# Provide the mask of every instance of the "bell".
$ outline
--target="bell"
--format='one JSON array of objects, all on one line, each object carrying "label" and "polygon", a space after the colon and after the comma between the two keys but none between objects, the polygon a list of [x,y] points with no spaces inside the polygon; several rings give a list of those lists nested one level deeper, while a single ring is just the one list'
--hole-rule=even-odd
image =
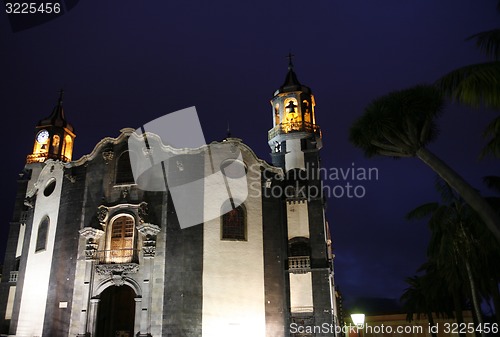
[{"label": "bell", "polygon": [[295,105],[293,101],[290,101],[288,105],[286,107],[288,113],[294,113],[295,111],[295,107],[296,109],[297,105]]}]

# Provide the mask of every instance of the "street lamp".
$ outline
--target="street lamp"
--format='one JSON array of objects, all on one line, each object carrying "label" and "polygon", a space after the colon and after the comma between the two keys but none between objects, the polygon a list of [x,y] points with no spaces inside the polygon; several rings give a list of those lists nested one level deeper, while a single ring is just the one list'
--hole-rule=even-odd
[{"label": "street lamp", "polygon": [[351,314],[351,318],[353,323],[357,326],[358,336],[361,337],[361,333],[360,329],[362,329],[364,325],[365,318],[365,314],[359,313],[355,314]]}]

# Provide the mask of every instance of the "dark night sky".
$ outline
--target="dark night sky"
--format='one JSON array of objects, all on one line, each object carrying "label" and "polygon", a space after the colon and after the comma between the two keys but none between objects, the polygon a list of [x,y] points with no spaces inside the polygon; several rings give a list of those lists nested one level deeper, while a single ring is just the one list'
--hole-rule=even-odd
[{"label": "dark night sky", "polygon": [[[311,87],[317,101],[316,114],[324,136],[322,163],[325,168],[377,167],[380,180],[369,182],[350,182],[366,187],[366,195],[363,199],[333,198],[329,199],[327,215],[331,227],[336,257],[336,281],[348,301],[358,297],[378,297],[399,298],[405,287],[404,278],[411,275],[424,260],[429,233],[424,222],[406,222],[403,215],[418,205],[439,198],[434,191],[434,173],[417,159],[394,160],[386,158],[367,159],[347,141],[349,128],[370,101],[385,93],[422,83],[429,83],[456,67],[486,60],[466,37],[476,32],[498,27],[500,14],[495,11],[496,1],[489,0],[273,1],[233,1],[83,1],[62,17],[28,30],[13,33],[5,14],[0,14],[0,110],[3,117],[4,156],[0,219],[4,241],[15,195],[15,180],[32,148],[35,123],[51,112],[61,87],[66,91],[64,105],[66,115],[77,131],[74,159],[91,152],[96,143],[106,136],[117,137],[122,127],[137,127],[165,114],[190,106],[196,106],[207,141],[223,139],[228,120],[233,136],[241,138],[263,159],[270,161],[267,132],[272,126],[272,110],[268,101],[285,78],[287,63],[285,56],[291,50],[295,55],[295,69],[301,82]],[[477,160],[484,141],[480,134],[496,113],[449,105],[440,121],[441,135],[430,147],[476,187],[487,193],[481,182],[481,176],[499,174],[498,159]],[[333,180],[332,185],[347,183]]]}]

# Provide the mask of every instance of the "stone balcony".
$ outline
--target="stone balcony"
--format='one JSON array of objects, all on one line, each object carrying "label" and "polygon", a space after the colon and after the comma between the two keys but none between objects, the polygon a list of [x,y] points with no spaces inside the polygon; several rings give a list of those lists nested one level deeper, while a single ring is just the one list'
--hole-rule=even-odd
[{"label": "stone balcony", "polygon": [[14,283],[16,283],[18,279],[18,271],[11,271],[9,277],[9,282]]},{"label": "stone balcony", "polygon": [[288,266],[289,272],[294,273],[306,273],[310,271],[311,267],[310,261],[310,257],[308,256],[296,256],[292,257],[288,257]]}]

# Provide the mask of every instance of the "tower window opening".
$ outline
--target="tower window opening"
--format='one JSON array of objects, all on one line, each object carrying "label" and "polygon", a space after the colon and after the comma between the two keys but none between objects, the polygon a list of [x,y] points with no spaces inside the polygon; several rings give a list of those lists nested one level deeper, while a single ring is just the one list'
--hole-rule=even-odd
[{"label": "tower window opening", "polygon": [[307,123],[311,123],[311,115],[309,109],[309,103],[307,100],[303,100],[302,105],[302,109],[304,112],[304,122]]},{"label": "tower window opening", "polygon": [[54,153],[57,153],[59,149],[60,139],[59,135],[54,135],[52,141],[52,146],[54,150]]},{"label": "tower window opening", "polygon": [[275,122],[275,126],[279,125],[281,121],[279,108],[279,106],[280,108],[279,103],[276,103],[274,108]]},{"label": "tower window opening", "polygon": [[306,238],[295,238],[290,240],[289,245],[289,256],[292,257],[306,256],[310,256],[310,251],[309,240]]},{"label": "tower window opening", "polygon": [[294,97],[289,99],[285,100],[285,114],[283,122],[283,128],[284,132],[297,131],[302,128],[302,119],[300,114],[299,114],[297,101]]},{"label": "tower window opening", "polygon": [[66,135],[64,139],[64,147],[63,154],[64,158],[63,159],[67,161],[71,161],[72,157],[72,153],[73,141],[70,135]]}]

